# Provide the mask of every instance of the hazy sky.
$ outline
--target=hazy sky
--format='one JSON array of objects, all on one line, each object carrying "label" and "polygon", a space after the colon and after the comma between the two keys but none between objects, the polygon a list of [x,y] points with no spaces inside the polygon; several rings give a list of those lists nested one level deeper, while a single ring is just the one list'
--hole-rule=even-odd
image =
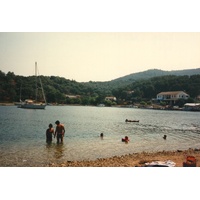
[{"label": "hazy sky", "polygon": [[155,68],[165,70],[176,70],[196,68],[200,68],[200,33],[175,33],[171,32],[167,33],[154,33],[143,32],[141,33],[127,32],[77,32],[9,32],[0,32],[0,70],[6,73],[9,71],[13,72],[17,75],[29,76],[34,74],[34,62],[38,61],[39,74],[47,76],[59,76],[75,80],[79,82],[96,81],[107,81],[133,73]]}]

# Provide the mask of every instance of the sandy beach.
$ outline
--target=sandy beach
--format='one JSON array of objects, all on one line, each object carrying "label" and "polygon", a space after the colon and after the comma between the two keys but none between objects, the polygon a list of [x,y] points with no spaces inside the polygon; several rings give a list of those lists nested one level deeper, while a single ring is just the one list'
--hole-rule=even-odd
[{"label": "sandy beach", "polygon": [[130,154],[122,156],[116,156],[109,158],[98,159],[93,161],[67,161],[63,163],[50,163],[46,166],[53,167],[140,167],[145,166],[145,163],[150,163],[154,161],[167,161],[169,160],[175,163],[175,167],[183,167],[183,162],[185,162],[187,156],[194,156],[197,160],[196,164],[196,168],[200,166],[200,149],[189,149],[183,151],[179,150],[175,151],[164,151],[160,152],[150,153],[145,152],[139,153]]}]

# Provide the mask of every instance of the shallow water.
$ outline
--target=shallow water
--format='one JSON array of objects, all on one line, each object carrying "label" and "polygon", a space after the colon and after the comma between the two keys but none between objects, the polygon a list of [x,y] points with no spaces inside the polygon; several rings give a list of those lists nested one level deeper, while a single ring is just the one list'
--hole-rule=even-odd
[{"label": "shallow water", "polygon": [[[60,163],[64,161],[84,160],[85,159],[89,160],[145,151],[152,152],[166,150],[182,150],[190,148],[200,148],[200,127],[199,122],[200,112],[169,111],[127,108],[89,107],[91,106],[47,106],[45,110],[35,110],[21,109],[14,106],[0,106],[0,166],[44,166],[52,162]],[[49,123],[54,124],[56,120],[60,120],[65,125],[66,131],[63,144],[56,144],[55,138],[50,145],[46,144],[45,133]],[[129,119],[140,120],[139,123],[126,123],[124,119]],[[130,140],[128,144],[121,142],[121,140],[126,134]],[[102,131],[105,134],[103,140],[99,136]],[[167,135],[167,140],[162,139],[163,135]]]}]

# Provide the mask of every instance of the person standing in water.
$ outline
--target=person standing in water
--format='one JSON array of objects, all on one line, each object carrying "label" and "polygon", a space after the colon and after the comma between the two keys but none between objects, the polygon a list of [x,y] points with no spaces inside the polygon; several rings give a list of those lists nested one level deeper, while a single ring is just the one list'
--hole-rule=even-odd
[{"label": "person standing in water", "polygon": [[100,135],[101,139],[103,139],[104,134],[102,132]]},{"label": "person standing in water", "polygon": [[57,120],[55,123],[57,125],[56,128],[54,138],[57,136],[57,142],[58,144],[60,140],[62,144],[63,142],[63,138],[65,133],[65,129],[63,124],[60,124],[60,121]]},{"label": "person standing in water", "polygon": [[54,129],[52,124],[50,122],[49,127],[46,131],[46,141],[47,143],[51,143],[52,141],[52,137],[54,134]]},{"label": "person standing in water", "polygon": [[164,135],[163,138],[164,139],[166,140],[167,136],[168,135]]}]

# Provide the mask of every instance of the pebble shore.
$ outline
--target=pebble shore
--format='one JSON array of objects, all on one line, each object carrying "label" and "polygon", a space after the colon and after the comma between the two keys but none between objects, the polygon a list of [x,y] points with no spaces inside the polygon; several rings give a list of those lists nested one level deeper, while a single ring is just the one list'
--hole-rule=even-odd
[{"label": "pebble shore", "polygon": [[49,167],[140,167],[145,166],[145,163],[156,161],[164,161],[168,160],[172,161],[176,163],[175,167],[183,167],[183,162],[185,162],[187,156],[195,156],[195,157],[197,161],[196,167],[200,167],[200,149],[187,149],[189,150],[166,151],[151,153],[146,152],[130,154],[122,156],[116,156],[109,158],[104,158],[91,161],[83,160],[85,161],[68,161],[61,163],[50,163],[46,166]]}]

